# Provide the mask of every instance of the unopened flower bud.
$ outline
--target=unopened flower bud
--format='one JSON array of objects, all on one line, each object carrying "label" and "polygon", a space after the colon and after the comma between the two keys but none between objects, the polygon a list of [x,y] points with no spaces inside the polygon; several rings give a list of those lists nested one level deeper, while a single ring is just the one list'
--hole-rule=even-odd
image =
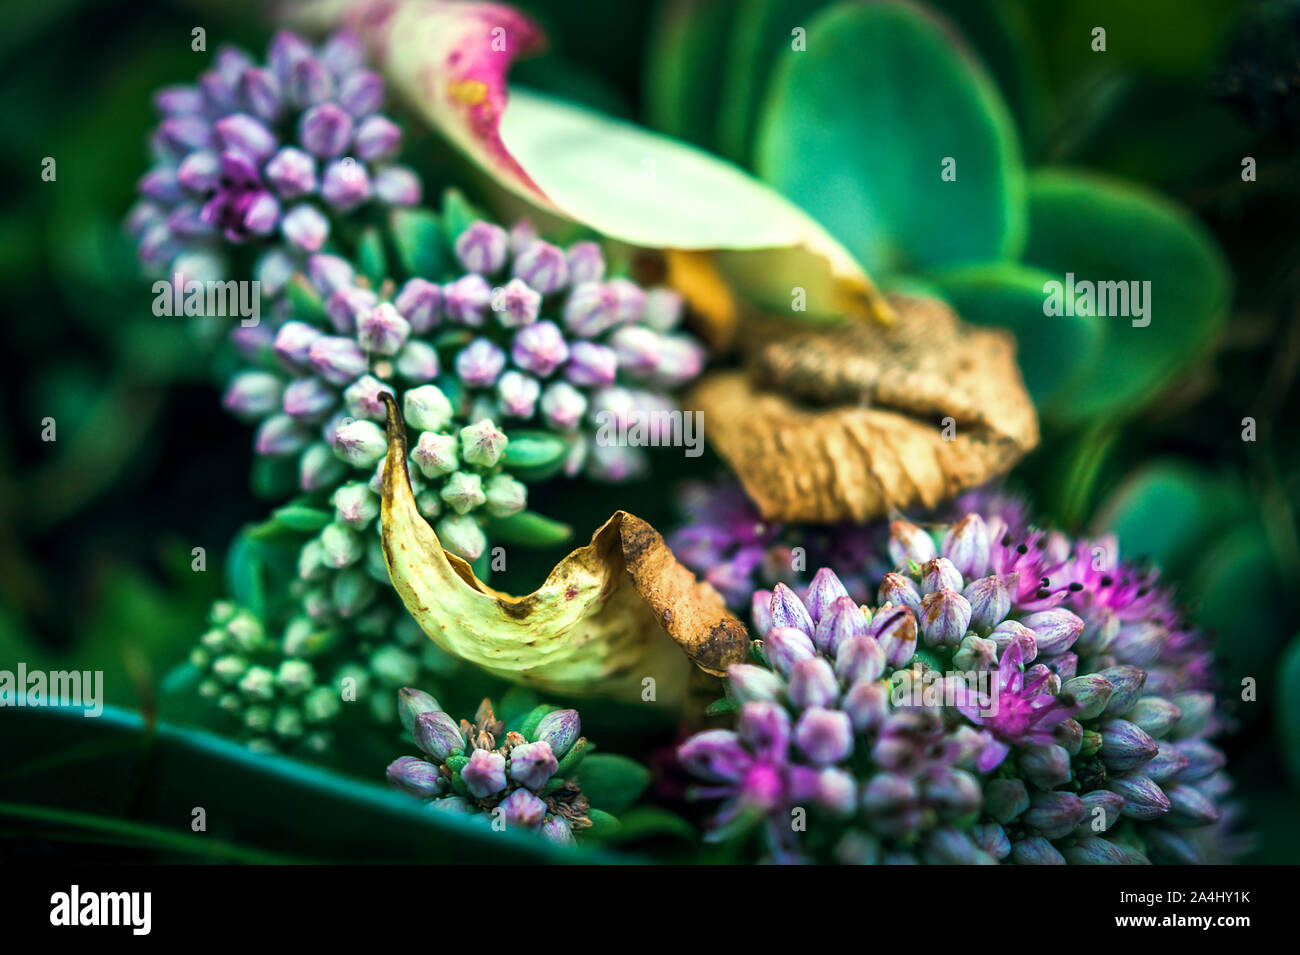
[{"label": "unopened flower bud", "polygon": [[446,548],[466,560],[472,562],[480,557],[487,545],[486,537],[477,521],[471,515],[450,515],[439,519],[436,529],[437,536]]},{"label": "unopened flower bud", "polygon": [[442,711],[438,701],[431,695],[417,688],[405,687],[398,691],[397,713],[402,726],[409,733],[414,734],[416,721],[421,714]]},{"label": "unopened flower bud", "polygon": [[1072,865],[1129,865],[1127,854],[1116,844],[1106,839],[1089,835],[1074,842],[1065,848],[1063,853],[1067,862]]},{"label": "unopened flower bud", "polygon": [[587,410],[588,401],[581,391],[565,381],[556,381],[546,386],[540,400],[542,414],[550,426],[561,431],[571,430],[578,426]]},{"label": "unopened flower bud", "polygon": [[437,326],[441,319],[443,291],[441,287],[425,279],[418,278],[410,278],[404,285],[394,301],[395,307],[408,321],[414,334],[422,334]]},{"label": "unopened flower bud", "polygon": [[287,212],[283,217],[280,224],[283,235],[292,245],[306,252],[318,252],[323,246],[330,230],[328,219],[312,205],[300,204]]},{"label": "unopened flower bud", "polygon": [[1076,716],[1080,719],[1094,719],[1104,711],[1114,691],[1114,687],[1106,677],[1100,674],[1092,673],[1077,677],[1064,683],[1060,695],[1074,701]]},{"label": "unopened flower bud", "polygon": [[983,519],[977,513],[967,515],[951,527],[945,536],[942,547],[942,556],[948,558],[965,579],[970,580],[984,576],[987,571],[990,553],[990,542]]},{"label": "unopened flower bud", "polygon": [[1112,684],[1113,690],[1104,712],[1113,716],[1122,716],[1132,709],[1140,697],[1147,678],[1147,672],[1138,666],[1110,666],[1098,673]]},{"label": "unopened flower bud", "polygon": [[1111,778],[1108,783],[1109,788],[1124,798],[1125,802],[1121,812],[1123,816],[1141,821],[1155,820],[1170,810],[1170,801],[1160,786],[1143,774],[1135,773],[1128,776]]},{"label": "unopened flower bud", "polygon": [[509,773],[511,779],[532,790],[540,790],[555,772],[558,766],[558,759],[554,754],[549,743],[543,740],[515,746],[510,752]]},{"label": "unopened flower bud", "polygon": [[1071,793],[1063,792],[1042,792],[1030,797],[1030,807],[1020,817],[1020,821],[1039,832],[1046,839],[1059,839],[1070,833],[1086,816],[1087,807],[1079,797]]},{"label": "unopened flower bud", "polygon": [[534,733],[534,742],[547,742],[557,759],[562,759],[579,738],[581,727],[581,723],[578,712],[572,709],[560,709],[546,714],[539,722]]},{"label": "unopened flower bud", "polygon": [[412,733],[417,746],[440,763],[444,762],[449,756],[463,752],[466,744],[458,725],[448,714],[440,710],[425,710],[415,715]]},{"label": "unopened flower bud", "polygon": [[883,606],[890,603],[900,606],[905,606],[913,612],[919,614],[921,607],[921,595],[912,579],[902,574],[896,573],[888,573],[883,578],[878,591],[878,605]]},{"label": "unopened flower bud", "polygon": [[437,478],[454,472],[459,466],[458,454],[459,443],[455,436],[424,431],[420,435],[410,455],[412,460],[426,478]]},{"label": "unopened flower bud", "polygon": [[495,517],[507,517],[523,510],[527,502],[527,488],[522,483],[506,474],[495,474],[484,483],[484,491],[487,511]]},{"label": "unopened flower bud", "polygon": [[487,418],[460,429],[461,448],[462,458],[465,462],[485,468],[491,468],[497,464],[504,452],[508,443],[507,436]]},{"label": "unopened flower bud", "polygon": [[1131,722],[1153,737],[1164,737],[1181,717],[1181,710],[1173,703],[1158,696],[1143,696],[1125,716]]},{"label": "unopened flower bud", "polygon": [[896,668],[904,667],[912,658],[915,652],[917,639],[917,625],[915,616],[906,607],[884,607],[879,610],[868,626],[868,634],[876,638],[885,654],[886,660],[889,665]]},{"label": "unopened flower bud", "polygon": [[484,504],[486,499],[482,489],[482,480],[480,475],[457,471],[448,478],[440,493],[441,498],[458,514],[464,515]]},{"label": "unopened flower bud", "polygon": [[295,420],[284,414],[276,414],[265,419],[257,430],[254,440],[254,447],[258,454],[273,457],[285,456],[301,450],[308,442],[309,436]]},{"label": "unopened flower bud", "polygon": [[424,760],[407,756],[393,761],[387,768],[386,775],[390,784],[414,795],[428,798],[436,796],[442,791],[443,781],[438,772],[438,767]]},{"label": "unopened flower bud", "polygon": [[875,732],[882,725],[889,711],[888,691],[886,685],[879,681],[861,681],[853,684],[845,695],[840,707],[849,717],[855,730],[861,733]]},{"label": "unopened flower bud", "polygon": [[793,663],[788,679],[788,694],[792,703],[801,708],[833,706],[839,695],[839,685],[829,663],[823,657],[813,657]]},{"label": "unopened flower bud", "polygon": [[480,799],[485,798],[503,790],[507,786],[506,773],[506,759],[501,753],[476,748],[471,754],[468,762],[461,771],[461,777],[472,795]]},{"label": "unopened flower bud", "polygon": [[563,250],[537,239],[518,254],[513,265],[513,275],[521,279],[541,294],[546,295],[558,290],[568,282],[568,266]]},{"label": "unopened flower bud", "polygon": [[[845,594],[834,599],[829,608],[823,611],[816,625],[813,636],[814,643],[818,650],[830,656],[836,656],[844,642],[852,638],[866,636],[868,621],[863,611],[849,595]],[[769,609],[766,605],[763,609],[766,616],[770,616]]]},{"label": "unopened flower bud", "polygon": [[954,648],[960,645],[972,620],[972,605],[966,597],[951,590],[934,591],[923,599],[920,614],[920,629],[926,645],[932,647],[941,646]]},{"label": "unopened flower bud", "polygon": [[1059,607],[1030,614],[1022,618],[1021,623],[1033,631],[1039,656],[1049,656],[1065,652],[1075,643],[1083,629],[1083,620],[1071,611]]},{"label": "unopened flower bud", "polygon": [[417,383],[431,382],[440,372],[440,363],[436,349],[431,345],[423,341],[413,339],[406,342],[394,359],[394,369],[398,375],[409,381]]},{"label": "unopened flower bud", "polygon": [[392,304],[385,302],[359,315],[357,321],[357,339],[362,348],[370,352],[382,355],[395,355],[410,336],[411,328],[409,323]]},{"label": "unopened flower bud", "polygon": [[1016,579],[1016,575],[990,575],[973,580],[963,591],[963,595],[969,602],[971,609],[971,624],[979,630],[991,630],[1003,621],[1010,611],[1012,603],[1012,588]]},{"label": "unopened flower bud", "polygon": [[338,428],[334,434],[333,446],[337,455],[355,467],[371,467],[387,454],[387,441],[383,430],[373,422],[366,420],[355,420]]},{"label": "unopened flower bud", "polygon": [[874,681],[880,679],[884,672],[886,660],[884,651],[876,639],[863,635],[850,637],[839,644],[835,652],[835,673],[846,685],[862,681]]},{"label": "unopened flower bud", "polygon": [[814,658],[816,652],[811,640],[803,631],[791,627],[774,625],[766,634],[763,644],[763,651],[768,663],[780,674],[788,676],[795,664],[801,660]]},{"label": "unopened flower bud", "polygon": [[812,618],[804,604],[794,592],[783,583],[777,583],[773,589],[770,607],[771,625],[776,628],[793,628],[801,632],[810,638],[815,630]]},{"label": "unopened flower bud", "polygon": [[434,385],[423,385],[407,391],[404,398],[404,416],[408,426],[419,431],[432,432],[442,431],[451,421],[454,413],[450,402],[441,389]]},{"label": "unopened flower bud", "polygon": [[1012,778],[994,778],[985,785],[984,800],[985,811],[995,819],[1004,824],[1011,823],[1029,808],[1029,798],[1025,785],[1021,780]]},{"label": "unopened flower bud", "polygon": [[837,763],[847,757],[853,747],[853,730],[848,715],[840,711],[814,706],[804,710],[796,723],[794,730],[794,742],[808,759],[818,765]]},{"label": "unopened flower bud", "polygon": [[313,366],[324,379],[334,385],[343,386],[353,381],[367,370],[367,360],[365,354],[353,339],[333,336],[322,336],[314,341],[310,347],[308,356]]},{"label": "unopened flower bud", "polygon": [[505,263],[508,249],[508,236],[504,229],[494,224],[479,220],[470,224],[455,241],[455,251],[460,264],[468,271],[488,275],[498,272]]}]

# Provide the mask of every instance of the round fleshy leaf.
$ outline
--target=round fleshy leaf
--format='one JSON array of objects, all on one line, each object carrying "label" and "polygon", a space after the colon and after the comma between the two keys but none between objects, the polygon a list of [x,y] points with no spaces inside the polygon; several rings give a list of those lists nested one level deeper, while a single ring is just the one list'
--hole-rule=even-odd
[{"label": "round fleshy leaf", "polygon": [[1179,460],[1162,460],[1146,464],[1127,477],[1099,509],[1094,523],[1098,529],[1113,531],[1118,535],[1124,556],[1131,558],[1148,558],[1168,573],[1178,573],[1200,552],[1206,542],[1214,539],[1232,523],[1243,518],[1250,507],[1243,488],[1233,482]]},{"label": "round fleshy leaf", "polygon": [[1016,257],[1024,241],[1024,178],[1013,121],[994,84],[974,58],[955,45],[943,22],[909,3],[838,5],[816,17],[808,27],[806,51],[783,53],[759,122],[755,156],[759,174],[815,216],[875,275]]},{"label": "round fleshy leaf", "polygon": [[1208,232],[1184,210],[1162,198],[1130,184],[1059,171],[1035,173],[1030,183],[1030,231],[1024,261],[1051,273],[1060,285],[1063,312],[1070,290],[1077,304],[1091,292],[1093,316],[1104,342],[1102,353],[1059,413],[1064,422],[1079,423],[1100,417],[1132,415],[1150,397],[1211,348],[1226,315],[1231,296],[1231,280],[1225,260]]}]

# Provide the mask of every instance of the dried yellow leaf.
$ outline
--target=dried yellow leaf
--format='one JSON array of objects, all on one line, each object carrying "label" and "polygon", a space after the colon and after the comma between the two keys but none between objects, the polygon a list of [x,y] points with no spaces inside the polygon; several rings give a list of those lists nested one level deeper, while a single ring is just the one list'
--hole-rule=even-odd
[{"label": "dried yellow leaf", "polygon": [[748,637],[744,625],[726,610],[721,596],[678,563],[660,536],[649,524],[621,510],[594,533],[590,543],[565,557],[536,591],[521,598],[498,592],[479,581],[466,561],[445,551],[417,507],[409,481],[405,426],[395,402],[386,395],[388,448],[381,503],[383,549],[390,577],[403,603],[426,634],[445,651],[509,680],[559,694],[646,700],[646,680],[653,680],[655,702],[672,704],[682,698],[692,663],[717,676],[731,663],[745,660]]}]

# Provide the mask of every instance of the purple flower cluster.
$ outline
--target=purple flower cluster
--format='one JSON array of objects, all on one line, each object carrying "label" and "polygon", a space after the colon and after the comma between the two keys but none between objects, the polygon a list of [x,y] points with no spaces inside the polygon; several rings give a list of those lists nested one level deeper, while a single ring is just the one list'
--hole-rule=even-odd
[{"label": "purple flower cluster", "polygon": [[700,732],[678,748],[681,762],[703,781],[699,796],[723,800],[709,833],[718,840],[760,827],[770,856],[779,861],[1085,864],[1216,861],[1234,852],[1223,753],[1207,740],[1222,728],[1209,683],[1209,651],[1199,633],[1185,626],[1155,578],[1119,560],[1114,539],[1072,542],[1065,535],[1016,524],[1013,507],[926,528],[895,520],[886,548],[893,571],[882,575],[872,607],[860,605],[833,571],[822,568],[801,595],[782,583],[752,595],[758,662],[729,668],[728,693],[738,708],[736,727]]},{"label": "purple flower cluster", "polygon": [[473,413],[515,426],[537,425],[563,438],[568,447],[564,471],[617,482],[642,474],[647,464],[644,448],[624,437],[638,429],[648,445],[664,444],[669,436],[656,433],[677,409],[667,393],[700,374],[707,354],[697,340],[678,329],[682,315],[681,297],[666,288],[643,289],[627,278],[606,277],[606,264],[599,244],[582,240],[565,249],[539,239],[525,222],[509,230],[482,220],[470,224],[455,241],[455,253],[466,274],[445,285],[426,289],[431,306],[468,332],[468,341],[456,351],[451,367],[478,409]]},{"label": "purple flower cluster", "polygon": [[888,529],[882,524],[791,525],[765,521],[736,481],[726,480],[713,483],[693,482],[685,485],[679,498],[689,520],[670,536],[669,543],[676,557],[716,588],[733,610],[748,610],[751,595],[757,588],[769,588],[778,582],[794,587],[807,585],[813,568],[824,566],[846,568],[840,579],[850,594],[861,603],[868,600],[874,581],[889,568],[879,554]]},{"label": "purple flower cluster", "polygon": [[[306,258],[306,274],[321,306],[313,315],[283,314],[278,322],[234,330],[234,343],[251,365],[233,376],[225,393],[225,406],[242,419],[257,423],[254,445],[259,455],[296,458],[301,490],[308,492],[332,489],[341,518],[325,532],[334,534],[332,543],[323,538],[304,552],[304,579],[357,564],[366,549],[360,534],[373,526],[386,451],[384,394],[401,402],[410,434],[411,479],[417,502],[447,547],[470,561],[479,558],[488,543],[481,526],[484,516],[507,517],[526,506],[527,488],[501,469],[508,437],[490,418],[478,415],[462,393],[456,401],[436,384],[444,365],[432,337],[442,320],[440,287],[422,279],[410,279],[389,302],[356,277],[342,258],[319,253]],[[381,555],[373,561],[382,573]]]},{"label": "purple flower cluster", "polygon": [[389,784],[426,800],[431,809],[499,820],[509,827],[537,833],[554,843],[573,843],[574,833],[590,826],[587,801],[572,776],[587,749],[576,710],[540,707],[523,720],[526,733],[505,730],[505,724],[496,718],[489,699],[482,702],[472,723],[452,719],[431,695],[408,687],[399,692],[398,715],[424,757],[406,756],[396,759],[386,768]]},{"label": "purple flower cluster", "polygon": [[284,283],[303,254],[321,251],[330,235],[332,218],[349,214],[369,203],[404,206],[420,202],[421,182],[409,168],[392,163],[402,140],[398,127],[380,111],[386,94],[382,77],[364,68],[364,51],[357,36],[341,31],[316,49],[294,34],[283,30],[272,39],[265,66],[237,48],[223,48],[196,84],[162,89],[154,101],[163,119],[150,140],[155,164],[138,184],[142,198],[127,219],[142,262],[152,271],[170,276],[173,269],[198,280],[224,276],[224,247],[249,243],[269,247],[258,266],[259,277],[274,288]]}]

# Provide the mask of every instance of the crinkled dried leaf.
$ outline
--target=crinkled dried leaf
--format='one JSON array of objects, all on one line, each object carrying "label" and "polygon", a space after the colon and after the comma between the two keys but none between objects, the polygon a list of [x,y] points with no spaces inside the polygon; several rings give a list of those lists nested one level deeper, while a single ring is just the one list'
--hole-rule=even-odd
[{"label": "crinkled dried leaf", "polygon": [[691,668],[688,660],[716,676],[746,656],[746,627],[726,610],[722,598],[709,584],[700,582],[675,559],[661,537],[647,522],[620,510],[595,532],[590,543],[565,557],[536,591],[520,598],[492,590],[476,578],[467,562],[443,550],[435,533],[418,510],[410,487],[404,424],[395,402],[387,395],[389,449],[385,465],[381,512],[383,549],[392,582],[408,610],[427,635],[443,649],[503,678],[558,693],[640,700],[644,678],[654,677],[658,703],[680,700]]},{"label": "crinkled dried leaf", "polygon": [[297,20],[323,26],[345,23],[358,31],[374,51],[377,65],[399,93],[489,175],[495,184],[542,214],[585,225],[618,242],[649,250],[694,250],[709,254],[732,287],[748,300],[764,308],[789,310],[792,287],[805,289],[806,318],[838,318],[848,314],[890,320],[889,307],[855,259],[816,220],[779,193],[736,166],[680,141],[551,97],[517,88],[506,92],[505,76],[513,59],[537,50],[546,41],[537,25],[511,8],[496,4],[431,0],[315,0],[296,11]]},{"label": "crinkled dried leaf", "polygon": [[[746,372],[722,372],[707,376],[686,397],[687,404],[704,412],[704,435],[729,464],[767,520],[823,522],[870,519],[914,504],[928,507],[1008,470],[1038,443],[1037,417],[1015,362],[1014,340],[1004,332],[965,326],[947,306],[933,300],[895,296],[890,298],[900,320],[891,326],[864,323],[819,330],[767,323],[760,332],[742,330],[741,339],[750,342]],[[951,440],[944,439],[945,419],[950,419]]]}]

